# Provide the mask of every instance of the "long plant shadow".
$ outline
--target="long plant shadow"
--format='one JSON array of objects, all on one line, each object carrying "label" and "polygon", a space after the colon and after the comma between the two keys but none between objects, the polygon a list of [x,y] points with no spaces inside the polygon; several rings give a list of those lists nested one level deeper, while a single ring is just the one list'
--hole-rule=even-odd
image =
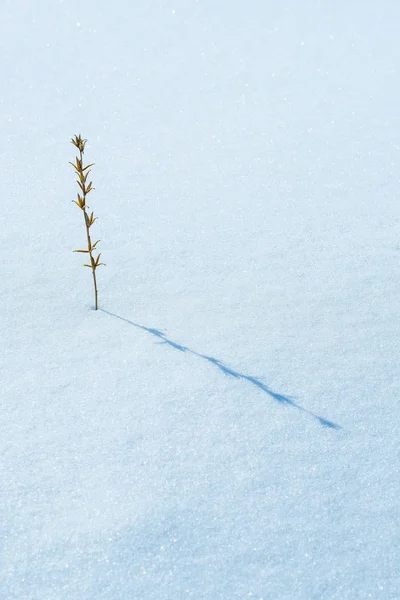
[{"label": "long plant shadow", "polygon": [[245,380],[267,394],[276,401],[290,406],[308,414],[318,421],[322,426],[336,430],[342,429],[339,425],[318,415],[296,403],[293,399],[288,396],[278,393],[271,389],[258,378],[237,371],[226,365],[221,361],[213,357],[199,353],[188,347],[179,344],[167,338],[165,334],[160,330],[143,326],[104,309],[98,309],[102,312],[147,332],[159,339],[163,343],[179,351],[194,355],[207,361],[214,365],[223,373],[228,376],[231,376],[237,379]]}]

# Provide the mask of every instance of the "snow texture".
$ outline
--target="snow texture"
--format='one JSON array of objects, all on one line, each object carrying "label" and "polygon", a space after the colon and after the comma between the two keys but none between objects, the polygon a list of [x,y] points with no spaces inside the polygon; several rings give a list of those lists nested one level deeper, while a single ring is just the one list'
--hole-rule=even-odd
[{"label": "snow texture", "polygon": [[[400,600],[399,292],[400,268],[400,124],[399,119],[400,3],[396,1],[240,0],[84,0],[3,0],[0,10],[1,124],[0,303],[1,356],[0,471],[0,600],[368,600]],[[94,227],[106,266],[98,270],[100,311],[94,311],[90,271],[81,267],[82,255],[71,253],[86,240],[81,213],[71,201],[76,197],[71,136],[80,133],[87,138],[86,161],[95,163],[90,206],[99,218]]]}]

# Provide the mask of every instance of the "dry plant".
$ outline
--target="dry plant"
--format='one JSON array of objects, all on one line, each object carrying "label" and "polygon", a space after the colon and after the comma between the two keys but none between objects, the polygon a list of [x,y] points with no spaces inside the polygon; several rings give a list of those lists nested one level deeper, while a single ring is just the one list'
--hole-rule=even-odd
[{"label": "dry plant", "polygon": [[87,195],[94,189],[91,182],[87,183],[87,179],[90,172],[90,168],[94,163],[83,166],[83,156],[87,139],[82,139],[81,135],[76,135],[70,142],[79,150],[79,156],[76,157],[75,163],[70,163],[73,167],[78,177],[77,182],[80,190],[77,194],[77,200],[72,200],[83,212],[86,230],[88,247],[84,250],[76,250],[73,252],[88,253],[90,260],[90,264],[85,264],[84,266],[91,268],[92,272],[95,298],[95,310],[98,310],[98,293],[96,275],[96,271],[97,267],[105,264],[100,262],[99,263],[101,254],[94,256],[93,252],[100,240],[93,243],[91,242],[90,229],[97,217],[94,217],[93,212],[89,214],[88,210],[89,208],[86,203]]}]

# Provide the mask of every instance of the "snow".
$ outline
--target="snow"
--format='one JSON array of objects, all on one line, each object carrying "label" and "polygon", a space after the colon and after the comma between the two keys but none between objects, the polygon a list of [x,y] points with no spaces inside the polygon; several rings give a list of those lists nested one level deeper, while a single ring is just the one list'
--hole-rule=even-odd
[{"label": "snow", "polygon": [[[399,353],[400,210],[399,35],[400,4],[388,0],[364,2],[289,0],[284,2],[151,0],[101,2],[4,0],[0,9],[1,123],[0,238],[1,305],[0,524],[0,598],[6,600],[174,600],[186,598],[217,600],[400,600]],[[76,197],[70,138],[79,132],[87,139],[86,162],[95,162],[90,206],[99,220],[93,225],[105,265],[98,270],[100,311],[94,311],[90,273],[74,250],[83,246],[85,234],[80,211],[71,201]]]}]

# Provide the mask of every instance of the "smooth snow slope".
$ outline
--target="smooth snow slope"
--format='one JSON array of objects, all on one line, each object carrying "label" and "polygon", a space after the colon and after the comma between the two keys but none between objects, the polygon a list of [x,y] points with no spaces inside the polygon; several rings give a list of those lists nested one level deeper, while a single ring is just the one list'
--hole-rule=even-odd
[{"label": "smooth snow slope", "polygon": [[[0,8],[1,254],[0,573],[0,600],[232,600],[400,600],[399,352],[400,210],[399,36],[400,4],[393,0],[284,0],[178,0],[52,1],[3,0]],[[77,132],[88,138],[87,161],[95,163],[90,205],[99,219],[93,229],[107,265],[98,271],[101,311],[93,311],[90,272],[81,267],[82,255],[71,253],[85,242],[82,214],[71,201],[76,196],[70,139]]]}]

